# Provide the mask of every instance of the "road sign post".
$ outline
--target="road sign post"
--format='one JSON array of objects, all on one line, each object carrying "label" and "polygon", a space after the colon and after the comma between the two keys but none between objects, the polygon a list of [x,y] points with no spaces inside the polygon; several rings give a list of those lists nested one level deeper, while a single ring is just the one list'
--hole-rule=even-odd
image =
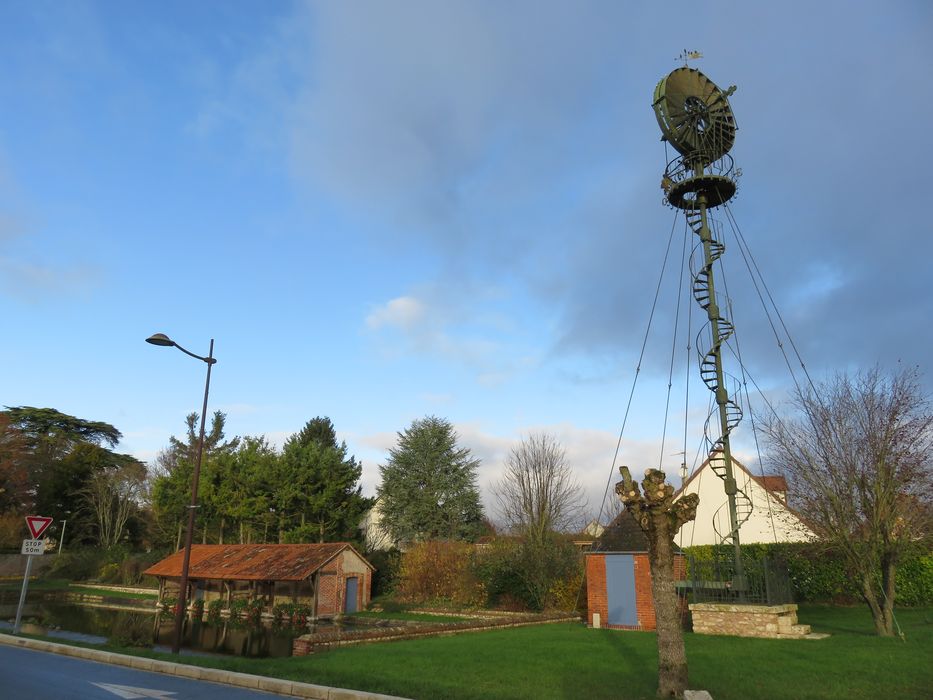
[{"label": "road sign post", "polygon": [[24,578],[13,630],[13,634],[19,634],[22,614],[25,602],[32,565],[33,557],[44,554],[44,541],[39,538],[52,521],[52,518],[41,516],[26,516],[27,526],[33,538],[23,540],[21,552],[27,558]]}]

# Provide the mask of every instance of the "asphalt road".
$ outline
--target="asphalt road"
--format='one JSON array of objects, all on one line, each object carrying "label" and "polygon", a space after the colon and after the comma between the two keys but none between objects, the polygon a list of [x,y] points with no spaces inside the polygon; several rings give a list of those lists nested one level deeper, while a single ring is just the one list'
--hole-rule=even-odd
[{"label": "asphalt road", "polygon": [[166,700],[271,700],[285,696],[127,668],[54,654],[0,645],[0,698],[14,700],[132,700],[140,698],[154,698]]}]

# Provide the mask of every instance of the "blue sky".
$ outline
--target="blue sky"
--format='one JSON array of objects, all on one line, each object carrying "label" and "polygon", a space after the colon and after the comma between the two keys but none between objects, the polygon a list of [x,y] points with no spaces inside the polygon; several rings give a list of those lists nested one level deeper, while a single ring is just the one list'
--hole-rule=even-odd
[{"label": "blue sky", "polygon": [[[842,369],[905,363],[928,371],[933,297],[929,284],[933,241],[926,173],[933,158],[933,131],[924,126],[933,110],[933,9],[925,2],[728,3],[510,2],[72,2],[2,3],[0,15],[0,288],[5,324],[1,404],[46,406],[115,425],[125,434],[121,449],[150,460],[200,404],[204,367],[179,353],[143,343],[152,332],[164,332],[200,355],[216,340],[210,409],[228,413],[228,434],[267,435],[277,444],[315,415],[327,415],[364,466],[364,488],[371,494],[396,432],[429,413],[449,418],[483,463],[480,476],[486,502],[508,449],[529,432],[547,430],[562,440],[596,511],[623,417],[673,217],[658,188],[666,157],[650,104],[653,88],[685,47],[705,52],[697,66],[721,86],[739,86],[731,101],[740,128],[732,154],[744,174],[732,210],[814,379]],[[684,429],[671,427],[663,451],[660,445],[672,345],[677,279],[667,274],[621,453],[624,463],[677,470]],[[734,245],[723,262],[744,358],[757,383],[776,398],[792,386]],[[683,352],[675,368],[671,426],[683,423]],[[691,419],[707,406],[693,366]]]}]

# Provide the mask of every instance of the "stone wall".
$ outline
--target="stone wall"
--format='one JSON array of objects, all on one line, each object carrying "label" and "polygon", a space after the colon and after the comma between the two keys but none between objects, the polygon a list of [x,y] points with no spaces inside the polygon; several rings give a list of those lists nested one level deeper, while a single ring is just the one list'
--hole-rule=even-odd
[{"label": "stone wall", "polygon": [[741,605],[706,603],[696,603],[689,606],[692,616],[694,633],[703,634],[728,635],[750,637],[777,638],[800,638],[808,636],[810,632],[810,626],[797,624],[797,604],[789,604],[772,606],[756,605]]}]

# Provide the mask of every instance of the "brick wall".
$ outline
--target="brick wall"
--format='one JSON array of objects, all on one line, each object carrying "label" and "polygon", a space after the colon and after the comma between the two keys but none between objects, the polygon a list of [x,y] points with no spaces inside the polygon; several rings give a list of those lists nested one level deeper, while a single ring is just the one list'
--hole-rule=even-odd
[{"label": "brick wall", "polygon": [[346,579],[353,577],[358,578],[357,595],[357,609],[363,611],[370,601],[371,587],[371,571],[359,557],[351,551],[345,550],[321,569],[319,573],[318,603],[317,610],[320,617],[332,616],[343,612],[347,608],[344,599],[346,588]]},{"label": "brick wall", "polygon": [[605,557],[597,555],[589,555],[585,556],[586,568],[587,592],[587,625],[593,626],[593,614],[598,613],[600,617],[600,623],[603,627],[607,625],[608,613],[608,605],[605,570]]},{"label": "brick wall", "polygon": [[[617,629],[644,630],[656,630],[656,621],[653,601],[651,572],[647,553],[633,553],[635,585],[635,603],[638,626],[608,625],[608,604],[605,559],[605,554],[587,554],[586,559],[587,599],[587,623],[593,626],[593,613],[599,613],[602,627]],[[682,555],[674,555],[674,574],[676,579],[686,579],[686,561]]]}]

